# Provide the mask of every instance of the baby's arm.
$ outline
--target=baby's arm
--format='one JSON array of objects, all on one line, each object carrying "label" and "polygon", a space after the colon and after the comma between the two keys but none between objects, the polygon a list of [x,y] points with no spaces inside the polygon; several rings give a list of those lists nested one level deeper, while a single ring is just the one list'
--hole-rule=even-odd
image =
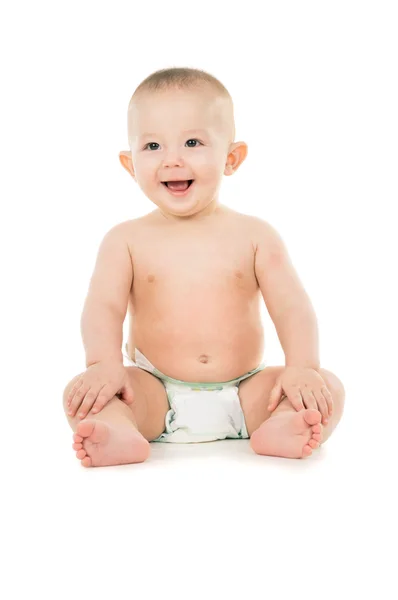
[{"label": "baby's arm", "polygon": [[121,349],[123,338],[123,323],[126,315],[129,295],[133,280],[133,270],[131,258],[126,238],[126,224],[122,223],[112,228],[105,236],[100,245],[93,274],[90,283],[81,318],[81,330],[86,356],[86,367],[98,362],[116,361],[124,364]]},{"label": "baby's arm", "polygon": [[309,367],[315,369],[320,369],[317,319],[310,299],[291,261],[285,245],[280,235],[271,225],[260,219],[256,219],[254,227],[256,245],[255,266],[255,272],[266,307],[274,324],[285,355],[285,366],[292,366]]}]

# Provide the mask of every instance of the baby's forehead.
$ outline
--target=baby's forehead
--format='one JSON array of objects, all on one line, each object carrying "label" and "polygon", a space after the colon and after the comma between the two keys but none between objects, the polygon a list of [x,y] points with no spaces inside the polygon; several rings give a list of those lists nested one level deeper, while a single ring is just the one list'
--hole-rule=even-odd
[{"label": "baby's forehead", "polygon": [[183,115],[186,113],[197,113],[201,115],[210,115],[224,104],[223,99],[214,94],[192,90],[165,90],[150,93],[149,91],[140,95],[137,99],[132,101],[129,107],[129,112],[133,111],[137,117],[144,116],[148,114],[156,113],[160,110],[165,111],[172,112]]},{"label": "baby's forehead", "polygon": [[216,93],[206,90],[163,90],[155,92],[143,92],[137,99],[132,98],[129,108],[129,126],[136,135],[143,135],[147,133],[156,133],[156,129],[162,129],[172,121],[173,127],[178,127],[180,131],[199,130],[210,135],[220,131],[220,125],[230,111],[226,110],[227,100]]}]

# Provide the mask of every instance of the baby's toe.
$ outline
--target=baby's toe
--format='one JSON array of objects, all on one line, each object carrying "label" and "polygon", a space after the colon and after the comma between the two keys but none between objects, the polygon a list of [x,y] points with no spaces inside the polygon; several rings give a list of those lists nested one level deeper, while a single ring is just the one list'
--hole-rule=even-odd
[{"label": "baby's toe", "polygon": [[72,446],[73,449],[76,450],[81,450],[83,447],[81,443],[74,443]]},{"label": "baby's toe", "polygon": [[82,466],[86,467],[90,467],[92,464],[91,458],[87,456],[81,461]]},{"label": "baby's toe", "polygon": [[322,432],[322,428],[321,424],[314,424],[312,427],[312,432],[318,434],[320,434]]},{"label": "baby's toe", "polygon": [[81,442],[83,441],[83,437],[75,433],[73,436],[74,443],[75,442]]},{"label": "baby's toe", "polygon": [[[77,429],[78,435],[82,437],[82,438],[86,438],[92,435],[96,427],[96,423],[98,423],[98,422],[91,420],[86,420],[81,422],[77,425]],[[101,428],[97,428],[97,432],[101,430]],[[92,439],[91,437],[91,441],[95,441]]]},{"label": "baby's toe", "polygon": [[319,442],[313,439],[310,439],[308,443],[309,447],[310,445],[312,449],[314,449],[319,447]]},{"label": "baby's toe", "polygon": [[76,456],[78,459],[82,459],[86,457],[87,455],[86,451],[83,449],[76,451]]},{"label": "baby's toe", "polygon": [[322,434],[318,433],[313,433],[312,435],[312,439],[316,440],[316,441],[320,442],[322,438]]},{"label": "baby's toe", "polygon": [[312,449],[307,443],[303,448],[303,452],[302,456],[305,457],[306,457],[312,454]]},{"label": "baby's toe", "polygon": [[314,426],[318,425],[321,421],[322,416],[320,412],[318,410],[314,409],[308,409],[304,410],[303,415],[304,419],[308,425]]}]

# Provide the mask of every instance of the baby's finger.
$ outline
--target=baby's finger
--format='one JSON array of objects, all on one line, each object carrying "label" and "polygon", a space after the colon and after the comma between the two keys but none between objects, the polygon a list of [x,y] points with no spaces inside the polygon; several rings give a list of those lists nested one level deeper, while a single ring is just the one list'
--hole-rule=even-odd
[{"label": "baby's finger", "polygon": [[322,420],[324,424],[326,423],[329,417],[328,407],[326,401],[326,400],[323,395],[320,391],[313,391],[315,398],[316,396],[317,406],[318,410],[321,412],[322,416]]},{"label": "baby's finger", "polygon": [[297,411],[303,410],[305,407],[303,403],[303,399],[301,393],[297,392],[292,394],[287,393],[287,397],[288,399],[296,410]]},{"label": "baby's finger", "polygon": [[333,411],[333,401],[332,396],[330,392],[326,386],[325,386],[321,388],[321,391],[326,400],[327,405],[328,405],[329,415],[330,417]]},{"label": "baby's finger", "polygon": [[78,388],[82,385],[83,381],[83,379],[81,378],[77,380],[71,389],[68,395],[68,401],[67,399],[68,406],[70,405],[73,399],[74,395]]},{"label": "baby's finger", "polygon": [[109,401],[115,394],[111,390],[109,385],[104,385],[99,392],[92,410],[93,414],[94,413],[100,412]]},{"label": "baby's finger", "polygon": [[78,412],[78,418],[82,419],[86,417],[88,413],[94,404],[98,395],[99,388],[90,388],[85,397],[84,400],[81,405]]},{"label": "baby's finger", "polygon": [[89,389],[89,385],[83,384],[76,392],[73,398],[69,407],[68,414],[70,416],[75,416],[76,413],[86,394]]},{"label": "baby's finger", "polygon": [[318,407],[316,399],[312,391],[308,390],[308,388],[305,388],[300,390],[303,398],[303,402],[306,408],[311,409],[318,409]]},{"label": "baby's finger", "polygon": [[278,400],[271,400],[273,401],[269,403],[268,407],[267,407],[269,412],[273,412],[279,404],[283,397],[282,397]]},{"label": "baby's finger", "polygon": [[268,403],[268,410],[269,412],[273,412],[276,408],[282,399],[281,396],[283,392],[283,388],[281,384],[280,379],[278,378],[275,383],[272,389],[271,390]]},{"label": "baby's finger", "polygon": [[128,405],[132,404],[135,400],[135,398],[133,388],[129,385],[125,385],[125,386],[121,391],[121,397],[120,399],[126,403]]}]

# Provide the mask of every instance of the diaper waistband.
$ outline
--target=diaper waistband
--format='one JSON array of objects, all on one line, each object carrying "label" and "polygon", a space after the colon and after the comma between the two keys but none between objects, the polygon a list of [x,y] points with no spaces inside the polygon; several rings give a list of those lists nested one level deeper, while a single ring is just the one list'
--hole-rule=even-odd
[{"label": "diaper waistband", "polygon": [[237,378],[222,382],[189,382],[169,377],[160,371],[153,365],[150,362],[136,347],[135,350],[135,361],[130,357],[128,351],[128,344],[125,343],[126,358],[135,365],[149,372],[160,379],[171,384],[176,384],[188,387],[192,389],[201,390],[221,390],[228,386],[236,385],[241,381],[264,369],[266,365],[263,361],[258,367]]}]

